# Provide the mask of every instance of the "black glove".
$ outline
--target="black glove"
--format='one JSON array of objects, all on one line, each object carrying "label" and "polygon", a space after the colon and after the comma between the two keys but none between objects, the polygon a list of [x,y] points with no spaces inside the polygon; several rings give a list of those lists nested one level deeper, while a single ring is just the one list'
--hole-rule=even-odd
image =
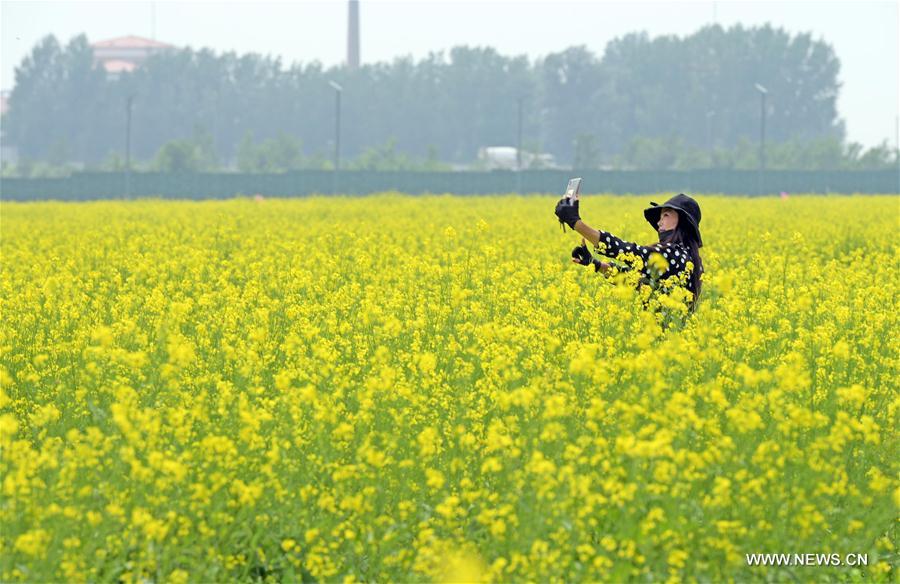
[{"label": "black glove", "polygon": [[593,259],[592,255],[585,244],[575,247],[572,251],[572,258],[576,259],[579,264],[586,266],[591,264]]},{"label": "black glove", "polygon": [[569,199],[563,197],[556,205],[555,213],[561,223],[564,223],[574,230],[575,223],[580,220],[579,211],[579,200],[570,203]]},{"label": "black glove", "polygon": [[593,257],[585,243],[572,249],[572,258],[576,260],[580,264],[586,266],[593,265],[595,272],[599,272],[603,267],[603,263],[599,260]]}]

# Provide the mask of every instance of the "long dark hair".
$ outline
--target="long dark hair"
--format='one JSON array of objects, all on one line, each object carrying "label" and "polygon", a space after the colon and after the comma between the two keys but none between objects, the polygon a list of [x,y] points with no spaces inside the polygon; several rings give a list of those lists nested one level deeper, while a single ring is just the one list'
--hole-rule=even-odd
[{"label": "long dark hair", "polygon": [[682,243],[687,247],[690,253],[690,258],[694,266],[688,284],[688,288],[693,294],[693,301],[690,308],[692,313],[696,309],[699,299],[702,287],[702,275],[704,270],[701,257],[699,251],[699,245],[693,229],[679,211],[679,221],[672,235],[667,239],[666,243]]}]

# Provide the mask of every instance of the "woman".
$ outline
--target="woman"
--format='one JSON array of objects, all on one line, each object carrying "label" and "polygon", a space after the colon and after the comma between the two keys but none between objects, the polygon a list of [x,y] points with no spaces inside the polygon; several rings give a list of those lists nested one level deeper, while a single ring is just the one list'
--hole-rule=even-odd
[{"label": "woman", "polygon": [[[582,244],[572,251],[573,262],[585,265],[594,265],[596,271],[607,271],[613,265],[594,259],[588,250],[585,241],[590,241],[599,253],[615,259],[621,253],[632,253],[643,259],[642,282],[650,283],[688,272],[687,289],[694,295],[689,307],[691,313],[695,311],[701,291],[703,267],[699,249],[703,245],[699,230],[701,215],[699,206],[693,198],[679,193],[661,205],[651,201],[651,207],[644,210],[645,219],[658,231],[659,242],[649,246],[624,241],[605,231],[593,229],[581,220],[579,213],[579,200],[570,205],[566,197],[557,202],[556,213],[558,219],[583,236]],[[653,253],[661,254],[667,265],[664,271],[653,266],[650,258]],[[689,269],[688,261],[692,263],[693,269]]]}]

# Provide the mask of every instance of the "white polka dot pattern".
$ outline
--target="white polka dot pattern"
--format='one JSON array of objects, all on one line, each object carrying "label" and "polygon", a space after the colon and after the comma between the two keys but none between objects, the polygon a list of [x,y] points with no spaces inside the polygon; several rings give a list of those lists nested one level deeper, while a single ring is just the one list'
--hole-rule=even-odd
[{"label": "white polka dot pattern", "polygon": [[619,254],[638,253],[644,261],[644,266],[641,270],[642,276],[651,277],[650,268],[647,263],[651,253],[659,253],[668,261],[666,271],[658,276],[661,280],[672,276],[676,276],[686,270],[686,259],[690,259],[690,250],[682,243],[659,243],[648,246],[643,246],[633,242],[627,242],[608,232],[599,231],[599,242],[605,242],[605,246],[595,246],[598,252],[610,258],[618,258]]}]

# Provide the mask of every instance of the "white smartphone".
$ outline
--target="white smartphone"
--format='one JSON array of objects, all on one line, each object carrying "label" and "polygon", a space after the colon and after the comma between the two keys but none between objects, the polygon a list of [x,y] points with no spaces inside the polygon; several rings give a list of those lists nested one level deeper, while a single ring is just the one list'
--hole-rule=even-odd
[{"label": "white smartphone", "polygon": [[582,178],[574,178],[569,180],[564,197],[570,200],[570,205],[579,199],[581,182],[582,182]]}]

